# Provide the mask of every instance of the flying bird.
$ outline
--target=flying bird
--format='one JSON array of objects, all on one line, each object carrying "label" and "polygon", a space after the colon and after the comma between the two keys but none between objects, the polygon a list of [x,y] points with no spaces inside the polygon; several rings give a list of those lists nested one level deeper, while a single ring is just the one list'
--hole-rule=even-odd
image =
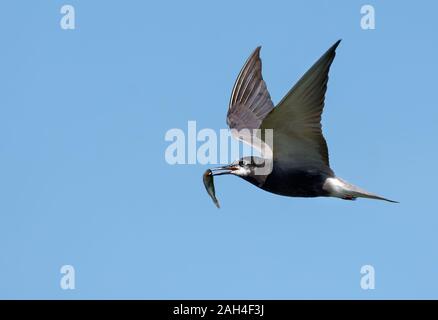
[{"label": "flying bird", "polygon": [[[301,78],[275,108],[262,75],[262,63],[260,57],[260,51],[261,47],[257,47],[247,60],[240,72],[234,85],[231,96],[227,116],[227,123],[235,137],[254,146],[254,140],[249,135],[237,135],[233,133],[245,129],[250,132],[267,129],[272,129],[273,134],[272,143],[268,148],[271,152],[269,158],[252,156],[247,156],[226,166],[207,170],[204,176],[204,183],[208,192],[219,208],[219,204],[214,193],[213,176],[228,174],[237,176],[268,192],[280,195],[294,197],[334,197],[346,200],[354,200],[358,198],[368,198],[396,202],[364,190],[336,176],[329,163],[329,156],[327,144],[321,129],[321,115],[324,107],[325,93],[327,88],[329,69],[335,57],[336,50],[341,40],[337,40]],[[257,170],[260,166],[265,165],[268,160],[272,168],[268,172],[260,174]]]}]

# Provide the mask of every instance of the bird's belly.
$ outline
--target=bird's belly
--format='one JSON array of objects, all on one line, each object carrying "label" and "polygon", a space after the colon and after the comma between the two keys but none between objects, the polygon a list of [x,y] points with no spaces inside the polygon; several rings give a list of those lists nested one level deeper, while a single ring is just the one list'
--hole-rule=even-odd
[{"label": "bird's belly", "polygon": [[267,191],[284,196],[297,197],[309,197],[328,196],[329,194],[323,189],[323,185],[328,176],[327,173],[317,170],[313,170],[296,170],[276,172],[274,171],[268,176],[264,184],[261,188]]}]

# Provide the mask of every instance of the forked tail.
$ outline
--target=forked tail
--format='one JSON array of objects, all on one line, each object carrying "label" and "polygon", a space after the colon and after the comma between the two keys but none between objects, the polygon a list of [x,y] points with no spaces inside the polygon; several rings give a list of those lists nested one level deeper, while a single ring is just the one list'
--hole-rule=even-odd
[{"label": "forked tail", "polygon": [[369,192],[345,181],[337,177],[332,178],[328,178],[325,183],[323,188],[331,194],[329,195],[347,200],[354,200],[357,198],[366,198],[373,199],[382,200],[394,203],[400,203],[397,201],[391,200],[375,194]]}]

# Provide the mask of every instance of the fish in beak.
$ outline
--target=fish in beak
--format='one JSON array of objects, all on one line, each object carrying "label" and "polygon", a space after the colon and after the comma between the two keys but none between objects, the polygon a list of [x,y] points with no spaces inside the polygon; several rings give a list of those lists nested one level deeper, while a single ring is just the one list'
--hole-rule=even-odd
[{"label": "fish in beak", "polygon": [[206,170],[204,174],[203,175],[203,179],[204,185],[209,195],[218,209],[220,206],[215,194],[215,190],[213,176],[228,174],[232,173],[233,171],[238,169],[238,168],[232,165],[227,165],[229,166],[225,166]]},{"label": "fish in beak", "polygon": [[[220,207],[218,200],[215,195],[215,190],[213,178],[214,174],[212,171],[213,170],[207,169],[203,175],[203,182],[206,189],[209,195],[213,201],[217,208],[221,208]],[[221,173],[224,174],[226,173]]]}]

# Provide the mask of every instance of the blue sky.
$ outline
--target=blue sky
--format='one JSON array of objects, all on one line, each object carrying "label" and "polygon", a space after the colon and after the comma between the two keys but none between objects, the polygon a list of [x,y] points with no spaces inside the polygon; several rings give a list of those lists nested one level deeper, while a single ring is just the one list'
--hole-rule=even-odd
[{"label": "blue sky", "polygon": [[[432,1],[399,3],[378,1],[224,1],[213,3],[202,1],[19,1],[1,2],[0,11],[0,191],[0,298],[53,298],[57,299],[98,298],[219,298],[355,298],[359,299],[402,298],[438,298],[438,216],[436,208],[437,119],[436,84],[438,45],[436,39],[438,5]],[[263,73],[274,102],[278,101],[312,64],[338,38],[343,39],[331,69],[322,127],[330,149],[331,166],[339,176],[364,188],[400,201],[399,205],[370,200],[307,199],[280,197],[263,191],[235,177],[217,177],[216,189],[222,208],[218,211],[206,194],[201,177],[208,165],[168,165],[163,155],[169,143],[163,139],[167,129],[187,127],[188,120],[196,120],[198,128],[225,129],[225,118],[231,87],[245,59],[257,45],[262,45]],[[60,29],[60,7],[65,4],[72,4],[76,11],[76,30]],[[375,268],[376,282],[374,291],[360,289],[360,267],[368,263]],[[76,272],[76,290],[60,289],[60,267],[73,264]],[[372,4],[376,11],[376,30],[361,30],[361,5]]]}]

